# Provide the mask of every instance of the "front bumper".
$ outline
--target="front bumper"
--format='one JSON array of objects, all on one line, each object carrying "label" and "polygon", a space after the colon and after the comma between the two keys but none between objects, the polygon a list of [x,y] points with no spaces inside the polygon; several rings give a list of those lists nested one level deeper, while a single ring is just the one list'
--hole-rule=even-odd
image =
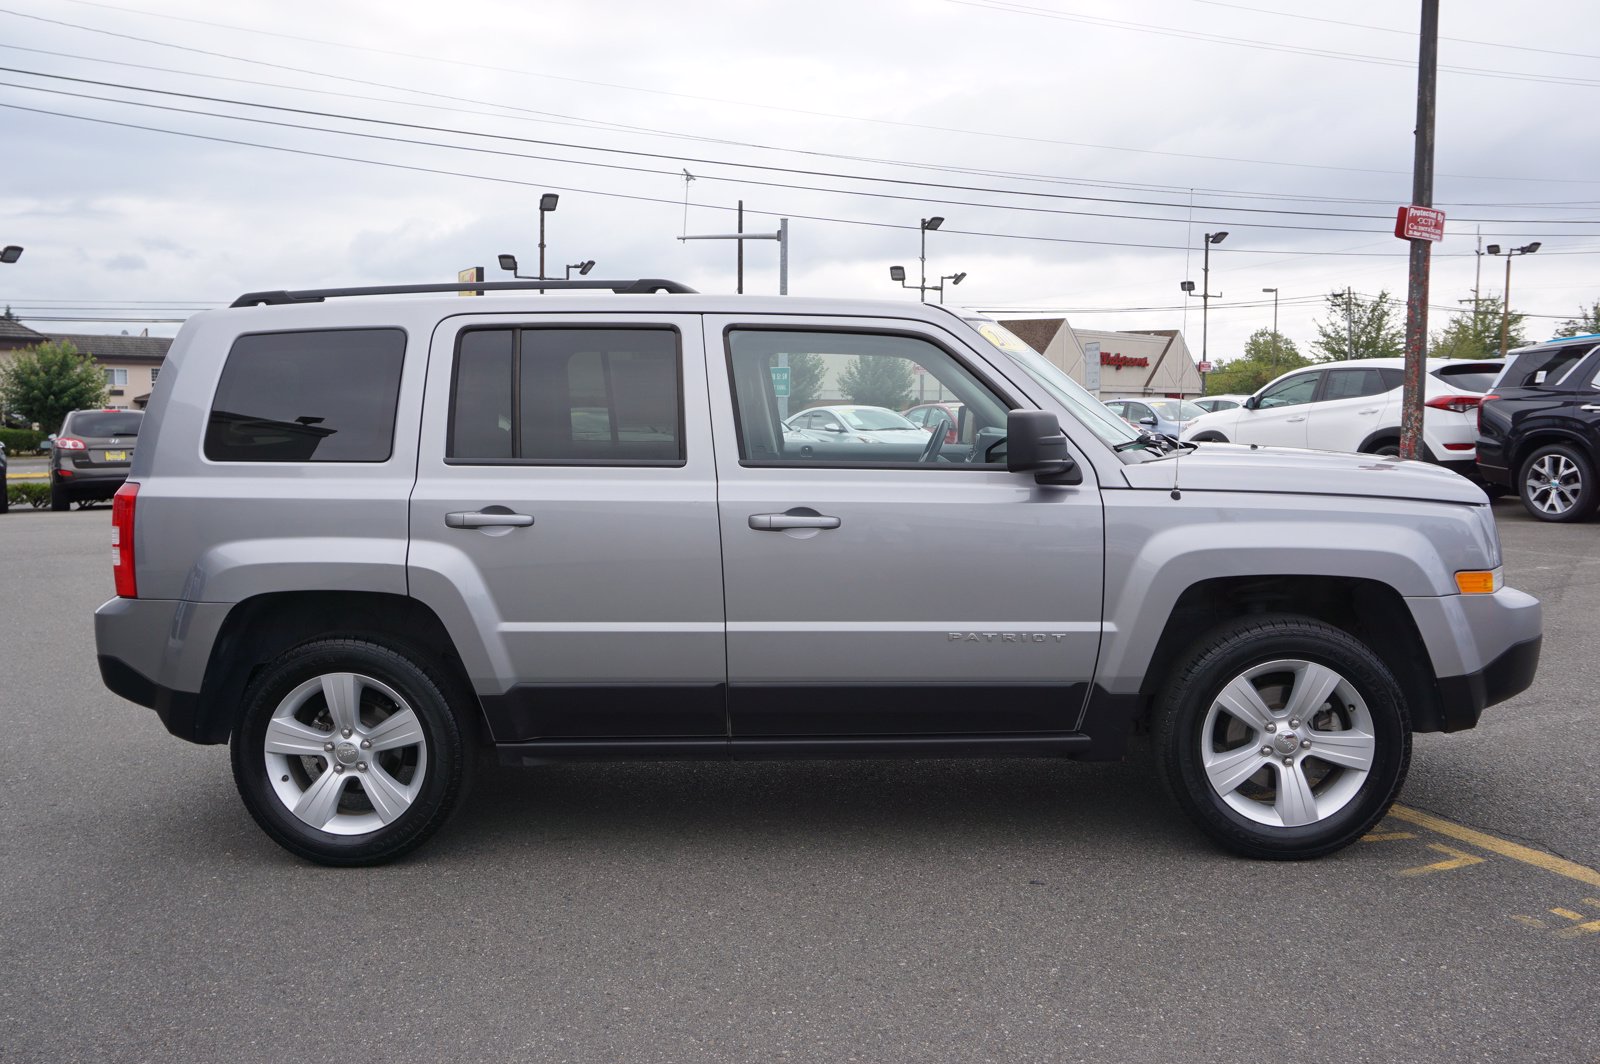
[{"label": "front bumper", "polygon": [[1456,731],[1474,727],[1485,708],[1513,697],[1531,685],[1539,660],[1542,638],[1542,608],[1537,598],[1515,589],[1503,588],[1491,595],[1456,595],[1405,599],[1429,653],[1436,680],[1438,704],[1415,713],[1414,726],[1418,731]]}]

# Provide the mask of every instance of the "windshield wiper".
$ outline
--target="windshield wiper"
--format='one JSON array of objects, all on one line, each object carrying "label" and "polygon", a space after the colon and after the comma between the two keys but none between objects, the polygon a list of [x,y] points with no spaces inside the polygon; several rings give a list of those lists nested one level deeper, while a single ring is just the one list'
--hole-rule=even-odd
[{"label": "windshield wiper", "polygon": [[1113,450],[1119,452],[1139,446],[1152,447],[1163,453],[1178,446],[1178,442],[1171,437],[1145,430],[1141,430],[1136,438],[1113,446]]}]

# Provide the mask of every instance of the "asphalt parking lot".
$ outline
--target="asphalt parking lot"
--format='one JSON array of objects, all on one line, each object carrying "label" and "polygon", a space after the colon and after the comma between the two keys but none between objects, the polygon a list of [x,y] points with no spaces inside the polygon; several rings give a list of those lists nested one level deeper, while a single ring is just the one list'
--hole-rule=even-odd
[{"label": "asphalt parking lot", "polygon": [[1545,654],[1535,686],[1466,734],[1419,736],[1403,803],[1367,840],[1320,862],[1274,865],[1231,858],[1211,847],[1169,804],[1145,765],[1017,761],[590,764],[486,772],[461,814],[418,855],[388,868],[329,871],[289,857],[254,827],[234,792],[225,747],[194,748],[166,735],[153,714],[107,693],[94,667],[91,611],[111,593],[108,509],[0,516],[0,706],[6,768],[0,775],[0,1061],[276,1061],[404,1057],[443,1061],[1600,1061],[1600,835],[1594,773],[1600,762],[1600,523],[1546,527],[1504,500],[1497,504],[1509,582],[1545,600]]}]

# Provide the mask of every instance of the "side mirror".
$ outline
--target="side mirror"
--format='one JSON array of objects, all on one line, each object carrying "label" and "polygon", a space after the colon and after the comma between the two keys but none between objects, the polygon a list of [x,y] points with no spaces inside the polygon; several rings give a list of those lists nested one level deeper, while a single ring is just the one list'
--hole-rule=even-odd
[{"label": "side mirror", "polygon": [[1244,409],[1249,410],[1257,409],[1259,405],[1259,400],[1257,396],[1251,395],[1241,404]]},{"label": "side mirror", "polygon": [[1066,438],[1054,413],[1034,410],[1012,410],[1007,415],[1007,471],[1034,474],[1037,482],[1043,484],[1070,485],[1082,483],[1082,473],[1069,452]]},{"label": "side mirror", "polygon": [[1154,428],[1157,424],[1157,420],[1153,417],[1146,417],[1140,419],[1138,423],[1143,426]]}]

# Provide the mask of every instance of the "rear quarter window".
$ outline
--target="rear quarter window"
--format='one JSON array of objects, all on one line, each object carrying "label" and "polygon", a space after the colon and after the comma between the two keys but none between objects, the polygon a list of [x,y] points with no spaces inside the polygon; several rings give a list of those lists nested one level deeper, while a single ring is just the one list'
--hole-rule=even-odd
[{"label": "rear quarter window", "polygon": [[1516,356],[1507,367],[1498,384],[1501,388],[1531,387],[1536,388],[1554,388],[1594,349],[1594,345],[1575,344],[1562,347],[1526,351]]},{"label": "rear quarter window", "polygon": [[406,338],[403,330],[393,328],[290,331],[239,336],[229,352],[211,408],[204,441],[204,456],[217,462],[383,462],[392,454],[396,409]]},{"label": "rear quarter window", "polygon": [[1459,364],[1443,366],[1431,373],[1435,378],[1455,388],[1476,393],[1486,393],[1502,372],[1503,363],[1496,361],[1486,361],[1481,363]]}]

